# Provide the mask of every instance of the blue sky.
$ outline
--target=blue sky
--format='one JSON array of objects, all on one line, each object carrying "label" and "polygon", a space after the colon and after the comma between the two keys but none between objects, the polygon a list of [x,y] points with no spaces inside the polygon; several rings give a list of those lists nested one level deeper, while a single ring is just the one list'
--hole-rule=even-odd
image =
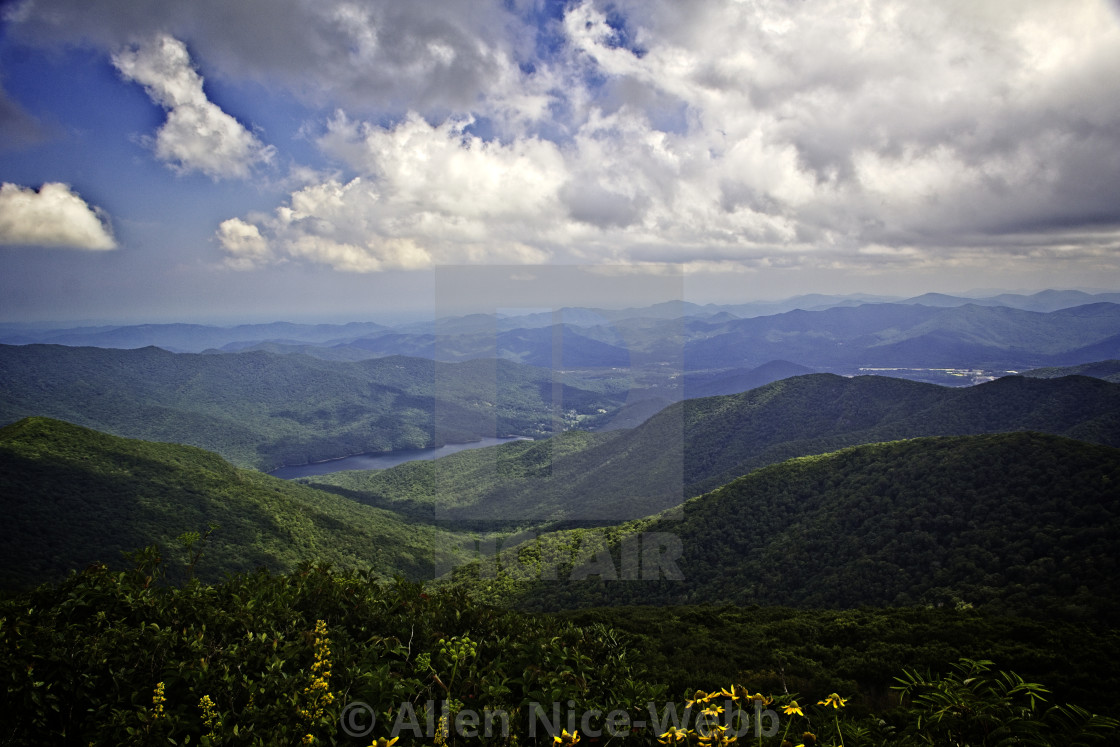
[{"label": "blue sky", "polygon": [[[811,292],[904,295],[974,289],[1120,288],[1120,5],[1114,0],[847,2],[824,0],[721,1],[347,0],[197,0],[181,3],[137,3],[130,0],[7,0],[0,10],[0,321],[67,320],[153,321],[377,318],[440,307],[434,276],[439,267],[577,265],[681,279],[688,301],[742,302]],[[602,305],[630,305],[641,298],[603,298]]]}]

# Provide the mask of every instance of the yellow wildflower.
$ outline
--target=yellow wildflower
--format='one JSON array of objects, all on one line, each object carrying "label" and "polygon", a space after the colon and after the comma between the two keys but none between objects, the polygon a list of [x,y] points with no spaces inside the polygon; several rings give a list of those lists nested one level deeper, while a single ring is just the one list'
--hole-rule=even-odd
[{"label": "yellow wildflower", "polygon": [[203,722],[207,729],[207,737],[215,740],[217,731],[221,728],[221,722],[214,702],[208,694],[202,696],[199,702],[199,707],[202,712]]},{"label": "yellow wildflower", "polygon": [[726,734],[727,726],[719,725],[712,725],[707,733],[700,736],[698,740],[700,744],[706,747],[719,747],[732,744],[738,739],[734,736],[729,736]]},{"label": "yellow wildflower", "polygon": [[564,747],[572,747],[579,742],[581,738],[578,732],[579,731],[570,733],[566,730],[562,730],[561,735],[554,736],[553,743],[555,745],[561,745]]},{"label": "yellow wildflower", "polygon": [[390,738],[382,737],[374,740],[368,747],[392,747],[398,740],[400,736]]},{"label": "yellow wildflower", "polygon": [[846,705],[846,699],[842,698],[837,693],[832,693],[824,700],[818,702],[818,705],[832,706],[834,708],[838,709]]},{"label": "yellow wildflower", "polygon": [[309,703],[307,708],[300,709],[299,714],[304,721],[312,721],[322,718],[326,707],[334,702],[334,696],[329,689],[329,682],[331,674],[330,649],[326,622],[322,620],[317,620],[314,631],[315,637],[314,642],[315,658],[311,668],[312,677],[308,685],[304,688],[303,693],[309,697]]},{"label": "yellow wildflower", "polygon": [[438,721],[434,737],[434,741],[437,746],[446,745],[450,733],[447,714],[442,714]]},{"label": "yellow wildflower", "polygon": [[795,715],[804,716],[802,709],[801,709],[796,700],[783,707],[783,711],[785,715]]},{"label": "yellow wildflower", "polygon": [[672,725],[669,730],[659,736],[658,739],[662,744],[670,744],[687,739],[688,732]]},{"label": "yellow wildflower", "polygon": [[164,704],[166,702],[165,693],[165,682],[160,682],[155,686],[152,702],[153,706],[152,713],[153,720],[157,720],[161,718],[165,717]]},{"label": "yellow wildflower", "polygon": [[705,703],[710,697],[710,695],[701,690],[697,690],[691,699],[686,699],[685,703],[687,708],[696,703]]}]

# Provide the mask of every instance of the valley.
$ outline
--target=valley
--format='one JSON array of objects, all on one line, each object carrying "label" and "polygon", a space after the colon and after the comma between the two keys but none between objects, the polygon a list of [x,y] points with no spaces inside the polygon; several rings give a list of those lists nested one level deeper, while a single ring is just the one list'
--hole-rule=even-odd
[{"label": "valley", "polygon": [[[983,677],[985,657],[1049,683],[1061,697],[1095,709],[1052,711],[1085,735],[1115,733],[1120,598],[1114,549],[1120,544],[1120,305],[1093,299],[1087,305],[1041,310],[1004,305],[872,302],[740,317],[727,308],[564,309],[562,327],[534,317],[443,319],[432,325],[253,325],[227,329],[180,325],[41,332],[0,345],[0,492],[4,516],[0,614],[23,621],[0,652],[9,670],[47,669],[63,643],[48,632],[59,625],[85,640],[80,657],[114,658],[88,626],[109,608],[122,652],[162,629],[157,668],[180,667],[234,704],[254,692],[281,698],[283,661],[307,657],[300,636],[323,619],[359,697],[388,713],[394,696],[423,709],[437,682],[459,681],[454,694],[510,709],[563,696],[588,707],[630,698],[632,719],[650,702],[730,681],[817,699],[842,690],[858,700],[851,729],[912,729],[889,688],[904,672],[960,666]],[[218,685],[209,669],[181,663],[195,642],[204,640],[218,671],[233,673],[243,655],[267,668],[240,684]],[[583,689],[512,677],[566,639],[541,671],[583,672]],[[443,653],[449,636],[489,651],[460,681]],[[614,671],[584,669],[595,656],[613,662]],[[81,697],[121,708],[116,698],[86,691]],[[164,673],[178,693],[188,685]],[[59,672],[58,687],[78,687]]]}]

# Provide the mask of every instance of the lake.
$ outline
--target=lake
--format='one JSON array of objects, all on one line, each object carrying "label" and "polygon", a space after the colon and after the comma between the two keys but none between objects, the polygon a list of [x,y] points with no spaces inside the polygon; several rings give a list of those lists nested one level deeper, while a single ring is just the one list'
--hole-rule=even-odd
[{"label": "lake", "polygon": [[268,473],[273,476],[288,479],[326,474],[346,470],[362,470],[385,469],[410,461],[435,459],[464,450],[486,447],[517,440],[526,440],[522,437],[511,437],[507,438],[484,438],[476,442],[457,444],[448,444],[438,448],[362,454],[328,461],[296,466],[286,466]]}]

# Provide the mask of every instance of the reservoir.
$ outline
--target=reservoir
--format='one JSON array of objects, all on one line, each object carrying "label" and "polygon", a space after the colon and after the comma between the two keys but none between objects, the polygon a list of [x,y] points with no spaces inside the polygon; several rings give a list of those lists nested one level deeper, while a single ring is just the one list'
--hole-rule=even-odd
[{"label": "reservoir", "polygon": [[448,444],[438,448],[399,451],[356,455],[339,459],[303,465],[282,467],[269,473],[271,476],[288,479],[326,474],[346,470],[363,470],[386,469],[410,461],[435,459],[464,450],[486,447],[517,440],[526,440],[522,437],[510,437],[508,438],[484,438],[476,442],[457,444]]}]

